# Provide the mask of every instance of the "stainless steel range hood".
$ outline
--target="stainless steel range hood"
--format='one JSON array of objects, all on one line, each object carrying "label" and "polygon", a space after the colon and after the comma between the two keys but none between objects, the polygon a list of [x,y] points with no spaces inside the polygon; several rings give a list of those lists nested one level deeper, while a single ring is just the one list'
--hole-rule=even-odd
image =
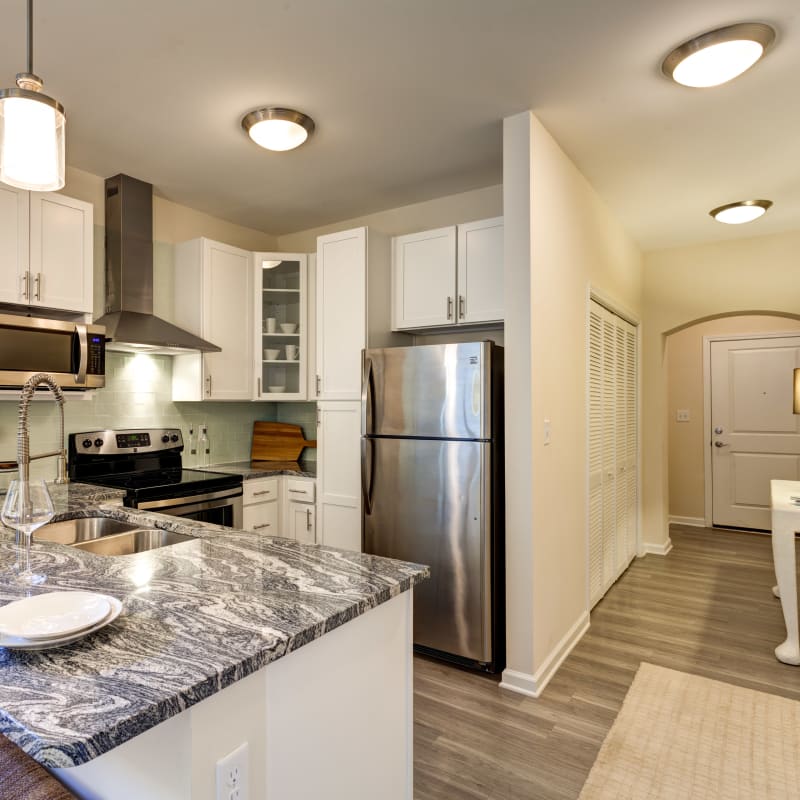
[{"label": "stainless steel range hood", "polygon": [[221,348],[158,317],[153,314],[153,242],[152,185],[121,174],[105,180],[106,268],[106,291],[105,314],[95,322],[105,326],[110,340],[106,349],[161,354],[176,354],[190,352],[220,352]]}]

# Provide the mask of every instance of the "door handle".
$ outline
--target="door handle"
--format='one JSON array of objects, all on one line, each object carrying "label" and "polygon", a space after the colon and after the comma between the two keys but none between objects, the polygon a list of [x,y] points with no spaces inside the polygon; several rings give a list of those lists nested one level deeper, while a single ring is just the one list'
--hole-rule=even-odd
[{"label": "door handle", "polygon": [[372,432],[373,422],[372,405],[374,389],[373,384],[373,364],[372,359],[365,357],[362,382],[361,405],[361,432],[363,436]]},{"label": "door handle", "polygon": [[715,447],[720,448],[725,447],[730,445],[728,443],[724,443],[720,441],[715,441],[714,444]]},{"label": "door handle", "polygon": [[362,494],[364,505],[364,510],[367,515],[372,514],[371,487],[372,482],[373,462],[370,457],[368,467],[368,450],[371,450],[372,445],[372,441],[366,437],[362,437],[361,442],[361,472]]}]

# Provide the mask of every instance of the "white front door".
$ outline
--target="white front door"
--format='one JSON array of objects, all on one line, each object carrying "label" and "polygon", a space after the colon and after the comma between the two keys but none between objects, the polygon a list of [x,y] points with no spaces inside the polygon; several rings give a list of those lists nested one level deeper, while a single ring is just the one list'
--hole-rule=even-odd
[{"label": "white front door", "polygon": [[800,415],[793,415],[793,369],[800,366],[800,335],[770,338],[738,339],[711,342],[711,428],[708,441],[711,448],[712,478],[712,518],[714,526],[737,527],[770,530],[770,479],[800,480]]}]

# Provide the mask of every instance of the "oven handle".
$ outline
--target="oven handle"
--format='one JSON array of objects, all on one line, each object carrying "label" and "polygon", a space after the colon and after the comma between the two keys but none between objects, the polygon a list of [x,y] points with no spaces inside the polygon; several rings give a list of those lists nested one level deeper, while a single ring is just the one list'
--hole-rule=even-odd
[{"label": "oven handle", "polygon": [[[141,510],[156,509],[165,509],[182,507],[194,503],[202,504],[204,508],[211,508],[226,504],[218,503],[214,506],[208,505],[208,502],[220,499],[234,498],[242,496],[242,489],[240,487],[235,489],[201,494],[190,496],[170,498],[158,500],[139,502],[136,507]],[[202,509],[187,509],[189,512]]]}]

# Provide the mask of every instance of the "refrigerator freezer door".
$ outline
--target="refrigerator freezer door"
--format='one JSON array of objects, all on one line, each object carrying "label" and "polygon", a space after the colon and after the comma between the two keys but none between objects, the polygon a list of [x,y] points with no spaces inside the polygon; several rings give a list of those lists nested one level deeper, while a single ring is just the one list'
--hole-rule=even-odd
[{"label": "refrigerator freezer door", "polygon": [[472,439],[491,439],[491,392],[489,386],[491,374],[491,342],[465,343],[365,350],[363,359],[362,418],[362,434],[380,436],[399,436]]},{"label": "refrigerator freezer door", "polygon": [[372,496],[364,504],[364,552],[430,565],[431,578],[414,589],[414,642],[419,645],[481,662],[491,662],[489,559],[488,496],[491,444],[482,442],[399,439],[367,439],[370,480],[365,482]]}]

